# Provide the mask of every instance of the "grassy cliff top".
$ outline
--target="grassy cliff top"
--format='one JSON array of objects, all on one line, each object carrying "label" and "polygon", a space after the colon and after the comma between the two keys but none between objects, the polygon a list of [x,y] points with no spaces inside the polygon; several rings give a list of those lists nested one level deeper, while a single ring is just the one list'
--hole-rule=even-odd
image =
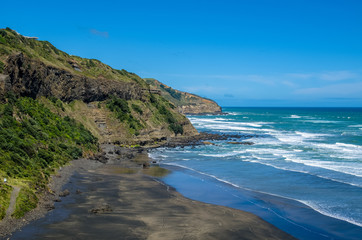
[{"label": "grassy cliff top", "polygon": [[146,78],[144,79],[153,89],[161,91],[162,95],[176,106],[181,106],[191,104],[195,104],[204,103],[213,104],[217,105],[218,104],[214,101],[210,99],[198,96],[198,95],[190,93],[180,91],[168,86],[153,78]]},{"label": "grassy cliff top", "polygon": [[22,53],[33,59],[38,60],[48,65],[71,72],[73,74],[93,78],[98,78],[118,80],[126,82],[135,82],[141,85],[145,88],[149,87],[142,78],[135,74],[127,71],[123,69],[121,70],[114,69],[98,60],[94,59],[81,58],[81,57],[70,55],[56,48],[49,41],[42,41],[24,36],[9,28],[4,29],[0,29],[0,73],[2,72],[6,61],[7,57],[13,54]]}]

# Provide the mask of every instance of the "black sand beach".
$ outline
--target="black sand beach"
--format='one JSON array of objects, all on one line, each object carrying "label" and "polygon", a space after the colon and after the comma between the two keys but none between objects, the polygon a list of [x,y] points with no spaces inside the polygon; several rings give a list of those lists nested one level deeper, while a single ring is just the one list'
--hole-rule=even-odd
[{"label": "black sand beach", "polygon": [[[294,238],[252,214],[230,208],[194,201],[184,197],[173,189],[159,181],[154,177],[147,175],[142,166],[148,160],[147,155],[141,154],[130,160],[115,154],[111,146],[107,146],[105,150],[109,158],[107,165],[94,162],[85,168],[78,166],[73,169],[75,173],[69,178],[63,188],[69,190],[69,195],[61,198],[62,202],[56,202],[54,210],[48,212],[45,217],[33,221],[11,235],[9,239],[292,239]],[[56,177],[55,181],[68,178],[64,175]],[[158,172],[147,171],[154,174]]]}]

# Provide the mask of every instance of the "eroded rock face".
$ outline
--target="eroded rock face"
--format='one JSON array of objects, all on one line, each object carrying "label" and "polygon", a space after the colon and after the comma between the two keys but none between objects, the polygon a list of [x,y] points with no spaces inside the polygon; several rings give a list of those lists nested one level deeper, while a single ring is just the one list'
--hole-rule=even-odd
[{"label": "eroded rock face", "polygon": [[141,87],[134,83],[115,80],[104,79],[100,78],[96,79],[75,75],[65,70],[46,65],[39,61],[30,59],[21,53],[9,57],[4,73],[0,80],[0,91],[4,92],[11,91],[22,96],[26,96],[34,98],[42,96],[48,97],[53,96],[65,102],[69,102],[75,100],[81,100],[85,102],[102,101],[108,98],[109,96],[114,95],[127,100],[132,99],[142,99],[142,91]]},{"label": "eroded rock face", "polygon": [[195,115],[216,114],[222,114],[222,110],[220,106],[213,100],[198,96],[198,95],[186,92],[183,92],[172,88],[162,83],[155,79],[151,78],[145,78],[146,82],[153,88],[153,91],[157,91],[168,100],[174,104],[179,112],[185,114]]},{"label": "eroded rock face", "polygon": [[[9,56],[3,74],[0,74],[0,96],[4,96],[8,92],[13,92],[17,95],[34,98],[45,97],[54,97],[65,102],[70,102],[74,100],[85,102],[87,107],[79,108],[75,113],[71,112],[66,113],[71,117],[75,118],[85,125],[94,126],[89,129],[94,134],[99,137],[101,142],[114,142],[136,144],[150,144],[173,135],[168,126],[167,122],[161,122],[155,125],[152,121],[152,113],[145,111],[142,117],[145,126],[140,132],[138,136],[131,136],[129,133],[128,125],[115,121],[111,112],[104,109],[97,108],[92,102],[105,100],[114,95],[126,100],[140,100],[144,102],[149,101],[149,92],[145,91],[139,83],[100,78],[96,79],[80,75],[49,65],[38,60],[32,59],[21,53],[20,54]],[[179,119],[179,123],[183,128],[183,135],[188,136],[197,135],[198,133],[187,118]],[[76,118],[80,113],[84,118]],[[107,161],[107,159],[100,158],[99,161]],[[103,121],[99,124],[100,119]]]},{"label": "eroded rock face", "polygon": [[202,103],[185,105],[178,107],[179,112],[185,114],[195,115],[214,114],[222,114],[222,111],[220,106],[214,102],[212,101],[210,101],[206,103]]}]

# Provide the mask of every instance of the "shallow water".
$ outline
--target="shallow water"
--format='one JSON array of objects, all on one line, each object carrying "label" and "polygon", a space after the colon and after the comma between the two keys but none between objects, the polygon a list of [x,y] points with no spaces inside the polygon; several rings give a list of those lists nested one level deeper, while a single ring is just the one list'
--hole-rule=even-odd
[{"label": "shallow water", "polygon": [[[245,190],[260,194],[262,203],[267,196],[274,196],[285,201],[297,202],[296,206],[306,206],[314,211],[303,211],[303,220],[299,220],[301,211],[291,206],[284,217],[286,221],[290,220],[308,231],[316,232],[332,238],[359,239],[362,229],[362,109],[320,108],[224,108],[230,115],[220,116],[194,116],[188,117],[198,130],[219,133],[239,134],[243,137],[231,141],[252,141],[254,145],[239,145],[229,144],[225,141],[216,141],[214,145],[201,146],[196,148],[188,147],[181,149],[159,149],[154,151],[149,155],[164,165],[189,176],[193,174],[197,176],[209,185],[222,184],[224,189],[230,188],[234,191],[242,191],[245,196]],[[170,180],[173,174],[163,180],[170,184],[187,196],[188,192],[177,179]],[[328,222],[328,224],[321,224],[313,223],[318,227],[310,226],[308,214],[314,215],[327,216],[332,218],[319,218],[320,221]],[[297,233],[302,230],[293,230],[291,226],[287,226],[285,230],[302,239],[312,239],[303,234]],[[220,202],[236,201],[234,194],[225,194],[231,199]],[[213,196],[209,195],[198,200],[213,201]],[[262,207],[279,209],[278,204],[271,206],[267,203]],[[216,203],[239,208],[237,203],[232,205],[221,203]]]}]

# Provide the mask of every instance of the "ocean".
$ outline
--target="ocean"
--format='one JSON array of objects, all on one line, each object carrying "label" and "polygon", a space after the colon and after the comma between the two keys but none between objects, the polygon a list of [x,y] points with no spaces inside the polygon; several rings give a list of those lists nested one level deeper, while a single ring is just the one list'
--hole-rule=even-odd
[{"label": "ocean", "polygon": [[[172,170],[172,173],[162,179],[165,183],[170,185],[187,197],[205,202],[227,206],[251,212],[257,215],[281,229],[300,239],[362,239],[362,108],[222,108],[226,115],[208,116],[187,116],[198,131],[224,134],[239,135],[240,138],[222,141],[213,141],[214,145],[208,145],[173,148],[162,148],[151,151],[150,156],[162,166]],[[254,145],[230,144],[229,142],[252,142]]]}]

